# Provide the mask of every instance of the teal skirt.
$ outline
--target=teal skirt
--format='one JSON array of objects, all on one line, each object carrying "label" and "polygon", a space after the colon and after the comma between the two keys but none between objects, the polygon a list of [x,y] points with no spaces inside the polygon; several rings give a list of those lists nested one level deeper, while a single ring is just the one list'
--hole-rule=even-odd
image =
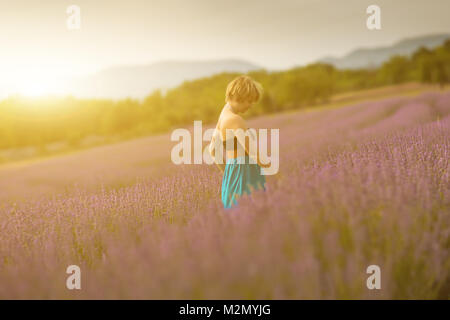
[{"label": "teal skirt", "polygon": [[248,155],[240,157],[227,159],[222,182],[222,190],[221,195],[224,208],[230,208],[234,205],[237,205],[237,201],[243,194],[251,194],[252,191],[261,189],[265,190],[265,176],[261,174],[261,167],[257,164],[250,164]]}]

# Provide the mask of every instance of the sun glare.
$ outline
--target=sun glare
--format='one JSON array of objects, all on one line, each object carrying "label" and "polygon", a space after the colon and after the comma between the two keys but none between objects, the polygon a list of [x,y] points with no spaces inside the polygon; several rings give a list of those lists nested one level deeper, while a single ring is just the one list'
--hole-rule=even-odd
[{"label": "sun glare", "polygon": [[52,94],[51,85],[50,87],[49,83],[34,81],[36,82],[24,83],[22,86],[18,91],[19,94],[29,97],[40,97],[46,95]]},{"label": "sun glare", "polygon": [[27,97],[33,98],[54,95],[64,94],[64,87],[63,82],[58,76],[56,72],[52,72],[52,70],[35,70],[25,70],[22,72],[15,72],[11,77],[11,85],[12,83],[11,93]]}]

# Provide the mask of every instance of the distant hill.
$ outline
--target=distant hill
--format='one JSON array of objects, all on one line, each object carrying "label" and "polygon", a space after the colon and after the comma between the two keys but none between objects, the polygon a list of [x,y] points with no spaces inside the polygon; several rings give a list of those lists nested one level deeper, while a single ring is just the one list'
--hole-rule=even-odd
[{"label": "distant hill", "polygon": [[319,60],[319,62],[323,62],[331,64],[340,69],[374,68],[379,66],[384,62],[394,55],[403,55],[408,56],[420,47],[423,46],[429,48],[433,48],[442,44],[445,40],[450,38],[450,34],[433,34],[435,35],[430,35],[407,38],[400,41],[389,46],[357,49],[342,57],[326,57]]},{"label": "distant hill", "polygon": [[122,66],[112,67],[101,71],[95,74],[68,80],[72,95],[80,97],[101,97],[117,99],[127,97],[142,98],[148,95],[155,89],[160,88],[163,90],[179,85],[184,81],[209,76],[223,72],[236,72],[245,73],[254,70],[264,69],[263,68],[247,61],[235,59],[226,59],[222,60],[194,61],[163,61],[148,65]]}]

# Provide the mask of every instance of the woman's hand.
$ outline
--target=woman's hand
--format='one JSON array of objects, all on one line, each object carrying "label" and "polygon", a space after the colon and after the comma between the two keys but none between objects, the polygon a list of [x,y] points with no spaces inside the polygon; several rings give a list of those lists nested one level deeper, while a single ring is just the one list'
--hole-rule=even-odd
[{"label": "woman's hand", "polygon": [[222,173],[224,173],[225,167],[225,165],[223,164],[216,163],[217,167],[219,168]]}]

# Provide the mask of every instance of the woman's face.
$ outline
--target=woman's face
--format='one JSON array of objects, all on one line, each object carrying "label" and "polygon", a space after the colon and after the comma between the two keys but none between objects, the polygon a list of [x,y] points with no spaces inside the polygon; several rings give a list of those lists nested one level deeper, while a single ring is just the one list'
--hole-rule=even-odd
[{"label": "woman's face", "polygon": [[235,101],[233,100],[229,102],[233,109],[234,110],[239,113],[244,113],[248,110],[250,109],[254,102],[250,101]]}]

